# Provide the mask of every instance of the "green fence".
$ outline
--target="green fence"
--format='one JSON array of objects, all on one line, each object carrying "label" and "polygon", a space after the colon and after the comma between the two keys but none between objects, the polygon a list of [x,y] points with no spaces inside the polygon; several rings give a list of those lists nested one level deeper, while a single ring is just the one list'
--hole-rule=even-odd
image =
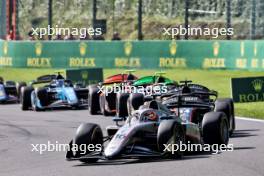
[{"label": "green fence", "polygon": [[29,42],[25,41],[21,42],[12,42],[0,41],[0,66],[11,67],[59,68],[87,68],[91,67],[114,68],[136,68],[147,69],[170,68],[186,68],[209,69],[243,69],[264,71],[264,41],[133,41],[111,42],[89,41],[85,42],[75,41]]}]

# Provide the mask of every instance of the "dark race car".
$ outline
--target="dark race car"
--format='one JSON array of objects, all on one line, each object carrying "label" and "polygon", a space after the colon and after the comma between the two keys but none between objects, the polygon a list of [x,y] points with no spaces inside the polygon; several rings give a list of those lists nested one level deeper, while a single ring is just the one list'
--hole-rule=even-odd
[{"label": "dark race car", "polygon": [[[40,77],[35,81],[33,81],[31,85],[27,87],[23,87],[21,91],[21,106],[22,110],[27,110],[31,109],[37,111],[41,111],[46,109],[63,108],[73,108],[77,109],[89,106],[88,105],[88,89],[79,85],[74,86],[71,81],[63,78],[63,76],[58,73],[58,75],[45,75]],[[37,84],[36,88],[32,87]]]},{"label": "dark race car", "polygon": [[[134,107],[132,108],[128,107],[128,109],[132,109],[131,112],[139,108],[144,102],[149,101],[154,99],[161,102],[165,105],[171,110],[177,113],[184,112],[189,112],[191,116],[198,116],[203,117],[204,114],[210,112],[223,112],[228,120],[229,133],[232,134],[235,129],[235,119],[234,104],[231,98],[218,98],[218,94],[216,91],[208,89],[208,88],[202,85],[197,84],[193,84],[192,81],[180,81],[181,84],[173,89],[169,90],[167,93],[162,95],[149,97],[147,100],[144,96],[140,94],[130,95],[130,104],[127,105]],[[184,101],[181,100],[184,99]]]},{"label": "dark race car", "polygon": [[[189,143],[197,144],[220,145],[224,144],[227,145],[229,140],[228,129],[228,123],[226,115],[222,112],[203,112],[201,116],[192,117],[190,114],[182,113],[177,114],[169,109],[164,105],[154,100],[153,101],[147,102],[129,116],[126,120],[123,126],[107,127],[107,136],[103,138],[103,133],[99,125],[88,123],[81,124],[77,129],[75,137],[69,143],[69,150],[66,155],[67,161],[78,160],[82,162],[95,162],[99,160],[109,160],[129,158],[167,158],[179,158],[186,152],[175,148],[168,150],[167,146],[178,145]],[[101,146],[99,150],[93,151],[89,150],[81,151],[81,148],[92,145],[97,146]],[[181,108],[180,104],[177,108]]]},{"label": "dark race car", "polygon": [[0,79],[0,103],[19,103],[19,101],[20,91],[22,87],[26,86],[26,84],[25,82],[21,82],[17,83],[13,81],[4,81],[4,80],[1,76]]},{"label": "dark race car", "polygon": [[[160,72],[158,72],[154,74],[156,75],[150,76],[146,76],[138,79],[131,84],[131,87],[135,88],[130,92],[122,93],[118,96],[120,97],[117,102],[117,116],[122,118],[126,118],[133,110],[134,107],[138,108],[138,107],[143,104],[141,102],[150,97],[156,96],[165,93],[170,90],[175,88],[178,84],[177,82],[163,76],[166,73]],[[131,105],[132,101],[135,104]],[[131,100],[135,98],[135,101]]]},{"label": "dark race car", "polygon": [[117,91],[113,91],[118,89],[120,89],[118,90],[124,89],[132,84],[137,78],[136,76],[131,73],[134,71],[128,70],[129,73],[113,75],[105,79],[104,82],[97,85],[93,85],[89,86],[89,108],[90,114],[94,115],[97,114],[102,114],[106,116],[111,115],[115,115],[118,110],[117,102],[124,101],[121,99],[125,98],[129,98],[127,97],[121,97],[119,93]]}]

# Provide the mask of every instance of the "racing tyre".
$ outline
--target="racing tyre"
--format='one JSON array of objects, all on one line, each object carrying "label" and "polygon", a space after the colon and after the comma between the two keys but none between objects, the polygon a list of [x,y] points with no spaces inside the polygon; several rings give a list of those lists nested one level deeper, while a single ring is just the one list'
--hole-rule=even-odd
[{"label": "racing tyre", "polygon": [[31,95],[31,102],[32,110],[35,111],[40,111],[43,109],[40,109],[37,105],[37,96],[36,91],[33,91]]},{"label": "racing tyre", "polygon": [[[102,130],[99,125],[90,123],[83,123],[78,127],[76,135],[73,141],[73,143],[77,145],[79,150],[77,152],[76,150],[75,156],[78,157],[82,157],[92,152],[88,150],[84,151],[81,151],[81,145],[86,145],[86,147],[90,144],[94,145],[95,147],[98,146],[102,147],[103,145],[103,135]],[[80,159],[81,162],[90,163],[98,161],[98,158],[91,158],[87,159]]]},{"label": "racing tyre", "polygon": [[23,111],[28,110],[31,108],[31,94],[33,90],[34,92],[34,88],[29,86],[27,87],[22,87],[21,89],[21,93],[20,98],[21,108]]},{"label": "racing tyre", "polygon": [[[100,94],[99,101],[100,109],[101,113],[105,116],[111,116],[115,115],[115,112],[110,112],[107,110],[106,109],[107,98],[106,97],[103,93],[101,96]],[[110,108],[109,105],[108,107]]]},{"label": "racing tyre", "polygon": [[[166,155],[175,158],[181,158],[183,155],[183,151],[179,151],[180,145],[185,144],[185,136],[183,126],[182,128],[181,124],[174,120],[165,120],[160,123],[158,130],[157,138],[158,146],[160,152],[163,153],[165,152]],[[172,151],[168,151],[166,147],[163,145],[167,145],[171,147],[168,148]],[[174,151],[175,147],[177,147],[176,150],[175,149]]]},{"label": "racing tyre", "polygon": [[94,115],[98,114],[99,110],[100,112],[99,96],[99,88],[96,86],[89,86],[88,102],[89,105],[88,106],[89,111],[91,115]]},{"label": "racing tyre", "polygon": [[26,87],[28,85],[24,82],[20,82],[16,83],[17,96],[20,97],[21,92],[21,88],[24,87]]},{"label": "racing tyre", "polygon": [[127,103],[128,114],[131,115],[134,110],[138,110],[140,106],[144,104],[144,95],[140,93],[131,93],[129,97]]},{"label": "racing tyre", "polygon": [[204,143],[212,145],[215,144],[221,145],[222,144],[226,144],[227,146],[229,139],[229,133],[228,131],[229,127],[228,120],[225,113],[221,112],[209,112],[204,115],[202,123],[202,128]]},{"label": "racing tyre", "polygon": [[128,112],[127,103],[129,97],[129,93],[119,93],[121,94],[117,94],[116,103],[116,112],[118,117],[122,117],[124,118],[128,116]]},{"label": "racing tyre", "polygon": [[38,98],[39,99],[42,106],[47,106],[48,104],[48,96],[47,89],[45,88],[36,88],[36,90],[35,91]]},{"label": "racing tyre", "polygon": [[226,114],[229,124],[229,134],[232,135],[234,130],[235,130],[235,120],[234,105],[233,100],[230,98],[226,98],[222,99],[217,99],[215,103],[215,111],[218,112],[224,112]]}]

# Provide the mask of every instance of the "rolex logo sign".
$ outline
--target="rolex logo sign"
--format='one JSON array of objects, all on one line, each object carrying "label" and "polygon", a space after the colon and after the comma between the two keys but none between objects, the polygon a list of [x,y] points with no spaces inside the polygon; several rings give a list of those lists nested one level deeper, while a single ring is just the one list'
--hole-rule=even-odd
[{"label": "rolex logo sign", "polygon": [[81,42],[79,46],[80,51],[80,55],[83,56],[87,53],[86,52],[87,44],[83,42]]},{"label": "rolex logo sign", "polygon": [[35,52],[37,56],[40,56],[42,53],[42,46],[43,48],[42,43],[38,42],[35,44]]},{"label": "rolex logo sign", "polygon": [[257,79],[253,81],[252,80],[252,85],[255,91],[257,92],[261,92],[261,91],[263,87],[263,83],[264,83],[261,79]]},{"label": "rolex logo sign", "polygon": [[4,55],[7,55],[8,51],[8,42],[6,40],[3,44],[3,51]]},{"label": "rolex logo sign", "polygon": [[131,42],[126,42],[124,45],[124,51],[126,56],[130,56],[130,55],[132,51],[133,47]]},{"label": "rolex logo sign", "polygon": [[176,41],[172,41],[170,45],[170,54],[174,56],[177,52],[177,46]]},{"label": "rolex logo sign", "polygon": [[217,57],[219,53],[219,50],[220,46],[218,42],[214,42],[213,47],[213,53],[215,57]]},{"label": "rolex logo sign", "polygon": [[234,102],[241,102],[239,103],[248,102],[254,102],[263,101],[264,103],[264,77],[245,77],[241,78],[232,78],[231,81],[232,95]]}]

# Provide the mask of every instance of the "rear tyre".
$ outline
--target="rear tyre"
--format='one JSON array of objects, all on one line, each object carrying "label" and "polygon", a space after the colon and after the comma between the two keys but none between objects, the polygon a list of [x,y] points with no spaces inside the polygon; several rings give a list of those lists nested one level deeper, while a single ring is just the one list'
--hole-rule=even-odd
[{"label": "rear tyre", "polygon": [[217,99],[215,103],[215,111],[218,112],[224,112],[226,114],[229,124],[229,134],[232,135],[234,130],[235,130],[235,120],[234,105],[233,100],[230,98],[226,98],[222,99]]},{"label": "rear tyre", "polygon": [[[103,135],[102,130],[99,125],[90,123],[83,123],[78,127],[76,135],[73,141],[74,144],[77,144],[78,148],[78,151],[76,151],[75,156],[77,157],[81,157],[86,155],[90,153],[92,151],[87,150],[85,151],[81,151],[81,145],[86,145],[86,147],[90,144],[94,145],[95,146],[103,145]],[[92,163],[98,161],[98,158],[91,158],[89,159],[80,159],[81,162],[90,163]]]},{"label": "rear tyre", "polygon": [[140,106],[144,104],[144,95],[140,93],[131,93],[129,97],[127,103],[128,114],[131,115],[133,111],[138,110]]},{"label": "rear tyre", "polygon": [[88,100],[88,108],[91,115],[95,115],[98,114],[99,110],[100,112],[99,96],[99,88],[96,86],[91,86],[89,87]]},{"label": "rear tyre", "polygon": [[227,118],[225,113],[221,112],[209,112],[204,115],[202,123],[202,128],[204,143],[212,145],[215,144],[221,145],[222,144],[226,144],[227,146],[229,139],[229,131],[228,133],[229,126]]},{"label": "rear tyre", "polygon": [[124,118],[128,116],[128,112],[127,103],[129,97],[129,93],[119,93],[121,94],[117,94],[116,103],[116,112],[118,117],[122,117]]},{"label": "rear tyre", "polygon": [[181,144],[185,144],[185,136],[183,126],[182,128],[181,124],[174,120],[163,120],[160,124],[158,130],[157,141],[158,139],[158,148],[161,153],[163,153],[165,152],[166,156],[172,157],[175,158],[181,158],[183,155],[183,151],[178,150],[174,151],[164,151],[166,150],[165,146],[163,145],[171,145],[170,149],[174,149],[174,147],[172,148],[173,145],[176,145],[179,150]]},{"label": "rear tyre", "polygon": [[34,88],[29,86],[27,87],[22,87],[21,89],[21,93],[20,98],[21,108],[23,111],[28,110],[30,109],[32,105],[31,104],[31,94],[33,90],[34,92]]}]

